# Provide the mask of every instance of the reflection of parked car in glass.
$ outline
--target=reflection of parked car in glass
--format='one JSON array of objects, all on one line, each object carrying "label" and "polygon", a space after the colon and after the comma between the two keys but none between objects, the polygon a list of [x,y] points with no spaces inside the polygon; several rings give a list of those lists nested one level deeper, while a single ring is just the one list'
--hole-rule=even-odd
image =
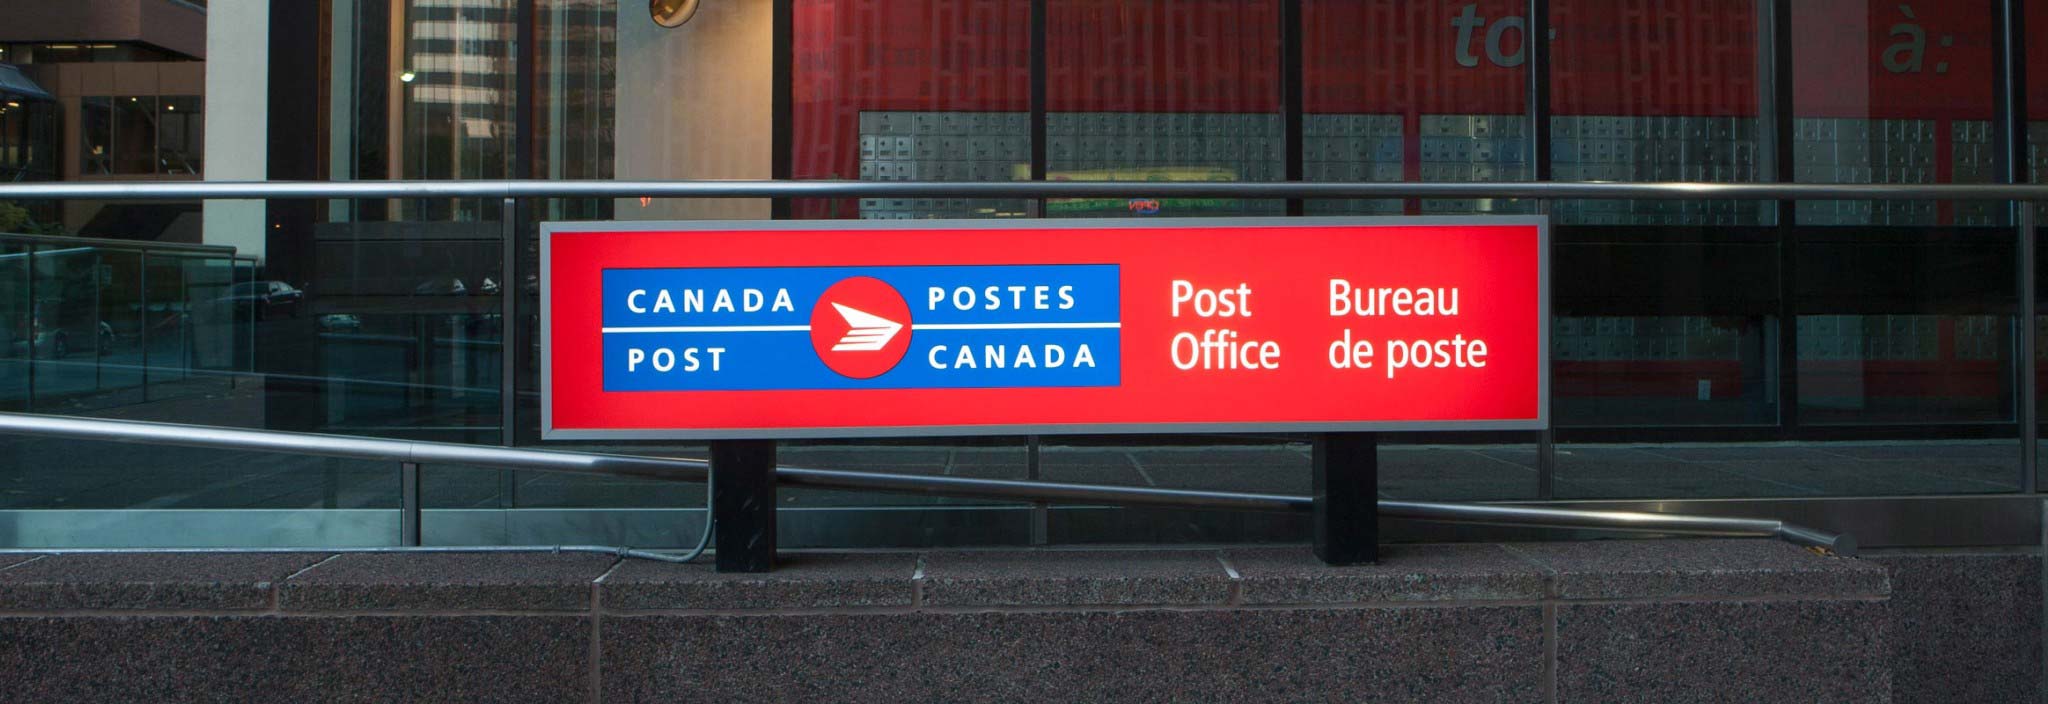
[{"label": "reflection of parked car in glass", "polygon": [[322,331],[341,332],[353,332],[361,329],[361,318],[354,314],[327,314],[319,316],[318,323]]},{"label": "reflection of parked car in glass", "polygon": [[67,357],[75,350],[74,344],[96,344],[91,336],[97,335],[96,348],[102,356],[110,351],[114,342],[114,334],[111,326],[104,321],[95,322],[92,330],[67,330],[60,326],[46,324],[43,310],[54,305],[56,301],[44,301],[25,326],[22,322],[6,325],[0,332],[0,341],[4,341],[9,357],[26,358],[32,355],[37,358],[56,359]]},{"label": "reflection of parked car in glass", "polygon": [[256,320],[263,320],[273,313],[282,313],[291,317],[297,317],[300,305],[304,297],[303,291],[281,281],[256,281],[233,284],[224,299],[239,305],[251,305]]},{"label": "reflection of parked car in glass", "polygon": [[422,282],[414,288],[414,295],[466,295],[469,290],[461,278],[445,277],[439,277]]}]

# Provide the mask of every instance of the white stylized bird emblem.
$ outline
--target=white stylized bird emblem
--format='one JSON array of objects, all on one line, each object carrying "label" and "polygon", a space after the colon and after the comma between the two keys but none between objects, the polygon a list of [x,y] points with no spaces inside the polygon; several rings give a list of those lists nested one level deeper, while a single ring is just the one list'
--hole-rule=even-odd
[{"label": "white stylized bird emblem", "polygon": [[904,328],[902,324],[834,302],[833,306],[841,315],[851,328],[831,350],[836,351],[881,351]]}]

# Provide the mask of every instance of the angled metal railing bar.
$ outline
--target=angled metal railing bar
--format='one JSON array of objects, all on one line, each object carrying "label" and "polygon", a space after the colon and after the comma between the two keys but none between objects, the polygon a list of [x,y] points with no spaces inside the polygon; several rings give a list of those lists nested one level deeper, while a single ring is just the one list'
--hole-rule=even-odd
[{"label": "angled metal railing bar", "polygon": [[791,486],[843,490],[859,490],[989,499],[1040,500],[1063,500],[1131,505],[1145,505],[1273,512],[1311,511],[1313,500],[1307,496],[1223,492],[1012,480],[963,478],[947,476],[896,474],[786,467],[777,468],[778,483]]},{"label": "angled metal railing bar", "polygon": [[588,553],[613,555],[618,557],[676,563],[688,562],[675,556],[655,551],[603,546],[571,545],[539,546],[394,546],[372,547],[253,547],[201,548],[0,548],[0,555],[81,555],[104,554],[285,554],[312,553],[347,554],[402,553],[457,553],[462,554],[485,553]]},{"label": "angled metal railing bar", "polygon": [[[448,464],[671,481],[705,481],[709,463],[695,459],[643,457],[430,442],[0,412],[0,433],[94,441],[156,444],[428,464]],[[791,486],[1023,501],[1060,500],[1089,503],[1276,512],[1307,512],[1314,506],[1309,496],[1184,490],[777,467],[777,482]],[[1424,521],[1702,535],[1773,537],[1850,556],[1857,550],[1854,538],[1774,520],[1613,511],[1592,511],[1507,505],[1384,501],[1378,502],[1383,516]]]},{"label": "angled metal railing bar", "polygon": [[0,198],[33,200],[96,199],[157,200],[233,199],[663,197],[668,198],[848,198],[893,197],[1000,198],[1150,197],[1323,198],[1444,198],[1838,200],[1915,199],[2048,201],[2048,184],[1883,184],[1628,182],[1236,182],[1051,181],[973,182],[924,182],[749,180],[477,180],[469,181],[376,181],[320,182],[290,181],[76,182],[0,184]]},{"label": "angled metal railing bar", "polygon": [[526,470],[672,481],[704,481],[709,465],[701,460],[654,458],[387,439],[120,420],[110,420],[0,412],[0,433],[94,441],[149,444],[331,457],[377,461],[477,465]]},{"label": "angled metal railing bar", "polygon": [[0,241],[16,241],[34,244],[42,244],[103,249],[144,250],[165,254],[187,254],[205,257],[212,256],[232,256],[236,249],[232,246],[135,240],[126,240],[80,237],[74,236],[38,235],[0,232]]}]

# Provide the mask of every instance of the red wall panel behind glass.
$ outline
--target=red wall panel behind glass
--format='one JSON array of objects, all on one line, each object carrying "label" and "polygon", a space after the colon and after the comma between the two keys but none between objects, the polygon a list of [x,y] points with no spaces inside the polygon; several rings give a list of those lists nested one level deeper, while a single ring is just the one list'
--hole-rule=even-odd
[{"label": "red wall panel behind glass", "polygon": [[1049,112],[1129,112],[1274,113],[1279,111],[1280,52],[1277,0],[1049,0],[1047,8],[1048,106]]},{"label": "red wall panel behind glass", "polygon": [[[1025,112],[1029,107],[1028,0],[804,0],[796,3],[794,59],[794,175],[799,178],[850,178],[857,170],[857,114],[864,110]],[[1048,107],[1050,111],[1277,112],[1278,14],[1276,3],[1232,0],[1051,0],[1048,6]],[[1525,95],[1522,2],[1515,0],[1305,0],[1305,107],[1312,113],[1443,114],[1521,114]],[[1753,0],[1559,0],[1554,6],[1554,102],[1560,115],[1755,115],[1758,88]],[[1988,119],[1992,101],[1990,12],[1982,3],[1802,0],[1794,4],[1795,113],[1802,117]],[[2035,51],[2028,60],[2036,87],[2048,80],[2048,51]],[[2031,115],[2048,119],[2048,89],[2029,96]],[[2029,36],[2048,36],[2048,12],[2032,12]],[[1917,41],[1925,47],[1916,54],[1896,47]]]},{"label": "red wall panel behind glass", "polygon": [[1992,40],[1990,3],[1969,2],[1888,2],[1876,0],[1800,0],[1792,4],[1794,111],[1800,117],[1899,119],[1990,119],[1992,111]]},{"label": "red wall panel behind glass", "polygon": [[1025,0],[806,0],[795,3],[793,34],[792,176],[801,179],[854,178],[858,169],[858,114],[864,110],[973,112],[1029,110],[1029,2]]},{"label": "red wall panel behind glass", "polygon": [[[1518,114],[1522,112],[1526,87],[1522,63],[1514,58],[1522,55],[1524,3],[1511,0],[1429,0],[1418,2],[1399,0],[1304,0],[1304,105],[1307,112],[1341,114]],[[1487,55],[1487,35],[1495,24],[1504,21],[1493,52],[1509,60],[1497,63]],[[1453,21],[1484,25],[1462,30]],[[1471,18],[1463,18],[1466,6],[1472,6]],[[1467,41],[1461,53],[1458,41],[1462,35]]]}]

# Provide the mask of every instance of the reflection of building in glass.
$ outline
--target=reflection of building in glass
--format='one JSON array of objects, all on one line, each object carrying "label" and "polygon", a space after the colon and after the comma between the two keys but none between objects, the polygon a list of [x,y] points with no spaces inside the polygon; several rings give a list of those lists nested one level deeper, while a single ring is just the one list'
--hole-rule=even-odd
[{"label": "reflection of building in glass", "polygon": [[[0,180],[196,180],[204,174],[204,71],[206,10],[204,4],[169,0],[140,0],[122,3],[10,3],[0,7],[7,21],[0,29],[0,175]],[[200,237],[196,203],[113,203],[75,202],[30,204],[42,228],[109,238],[198,242]]]},{"label": "reflection of building in glass", "polygon": [[[352,48],[332,67],[329,172],[337,179],[495,179],[534,176],[549,178],[600,178],[610,176],[613,91],[610,67],[615,50],[616,3],[596,0],[553,0],[537,3],[536,79],[551,98],[536,107],[536,146],[530,175],[516,163],[518,4],[515,0],[338,0],[335,12],[352,14],[354,21],[334,24],[333,46]],[[398,217],[420,220],[496,220],[499,203],[418,199],[400,203]],[[382,217],[383,206],[358,205],[359,217]]]},{"label": "reflection of building in glass", "polygon": [[[545,0],[538,3],[537,30],[541,38],[536,47],[537,73],[542,88],[536,98],[536,141],[534,177],[553,179],[601,179],[613,177],[616,139],[617,71],[619,4],[616,0]],[[611,199],[581,200],[558,199],[550,203],[550,218],[605,217],[611,215]]]},{"label": "reflection of building in glass", "polygon": [[[408,179],[498,179],[512,176],[515,68],[516,4],[511,0],[409,0],[402,5],[404,34],[393,67],[398,73],[402,132],[394,151],[400,177]],[[498,204],[434,200],[414,203],[407,216],[413,219],[497,219],[482,213]]]},{"label": "reflection of building in glass", "polygon": [[0,182],[48,181],[57,179],[57,166],[54,154],[58,139],[57,107],[53,96],[13,66],[0,64]]}]

